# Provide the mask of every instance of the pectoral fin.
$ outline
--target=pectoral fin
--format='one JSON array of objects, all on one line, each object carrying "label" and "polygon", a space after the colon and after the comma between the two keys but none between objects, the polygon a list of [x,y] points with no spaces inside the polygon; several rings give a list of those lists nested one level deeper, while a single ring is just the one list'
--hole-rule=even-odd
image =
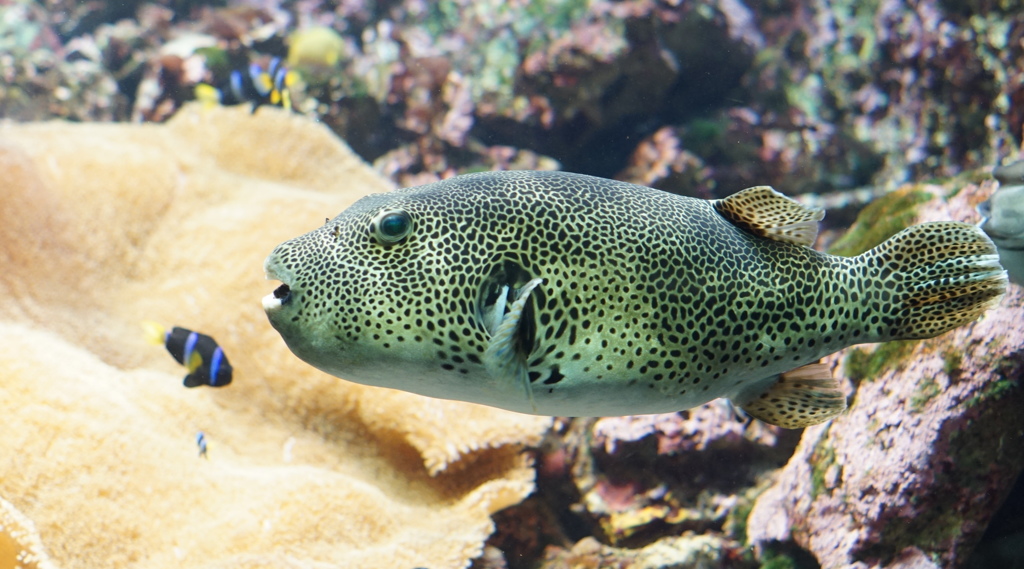
[{"label": "pectoral fin", "polygon": [[832,376],[828,367],[820,363],[812,363],[779,375],[767,390],[755,395],[750,399],[736,402],[744,411],[762,421],[785,428],[801,428],[824,422],[840,414],[846,407],[846,399],[838,383]]},{"label": "pectoral fin", "polygon": [[718,213],[735,225],[759,236],[779,241],[810,247],[817,237],[818,223],[824,216],[824,211],[819,208],[806,206],[776,191],[768,186],[756,186],[738,192],[724,199],[715,201],[714,206]]},{"label": "pectoral fin", "polygon": [[186,359],[183,364],[190,373],[196,371],[199,367],[203,365],[203,359],[201,355],[198,351],[190,351],[192,352],[187,352]]},{"label": "pectoral fin", "polygon": [[544,279],[536,278],[525,284],[519,291],[516,300],[512,303],[491,335],[490,342],[484,355],[484,364],[490,374],[497,378],[514,378],[522,387],[532,407],[536,409],[526,367],[526,359],[532,346],[524,345],[524,330],[528,327],[532,327],[533,323],[524,321],[528,301],[532,292]]}]

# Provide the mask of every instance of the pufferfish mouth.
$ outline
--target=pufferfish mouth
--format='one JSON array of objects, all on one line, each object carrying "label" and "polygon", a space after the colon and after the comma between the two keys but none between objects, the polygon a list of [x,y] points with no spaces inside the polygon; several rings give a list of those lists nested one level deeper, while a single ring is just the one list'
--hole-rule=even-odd
[{"label": "pufferfish mouth", "polygon": [[266,260],[264,265],[265,273],[267,280],[278,280],[283,282],[273,292],[262,299],[262,304],[265,310],[269,312],[279,309],[290,302],[292,298],[292,292],[285,277],[279,274],[275,269],[273,255]]}]

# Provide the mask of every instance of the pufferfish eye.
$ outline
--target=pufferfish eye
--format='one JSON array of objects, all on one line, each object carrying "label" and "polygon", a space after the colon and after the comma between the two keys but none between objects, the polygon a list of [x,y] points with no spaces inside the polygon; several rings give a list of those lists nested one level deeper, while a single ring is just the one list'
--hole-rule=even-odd
[{"label": "pufferfish eye", "polygon": [[390,210],[380,212],[374,221],[373,226],[373,232],[378,241],[383,244],[394,244],[400,242],[410,233],[412,224],[409,215],[403,211]]}]

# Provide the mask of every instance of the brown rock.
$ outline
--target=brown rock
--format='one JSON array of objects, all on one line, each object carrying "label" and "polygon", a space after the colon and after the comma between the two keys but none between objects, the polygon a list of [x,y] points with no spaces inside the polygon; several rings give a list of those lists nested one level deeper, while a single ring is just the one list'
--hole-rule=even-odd
[{"label": "brown rock", "polygon": [[663,538],[639,549],[625,549],[607,546],[590,537],[584,538],[567,550],[559,547],[548,547],[541,568],[546,569],[669,569],[684,567],[719,567],[728,566],[726,551],[732,551],[727,541],[716,535],[701,535],[685,531],[681,535]]}]

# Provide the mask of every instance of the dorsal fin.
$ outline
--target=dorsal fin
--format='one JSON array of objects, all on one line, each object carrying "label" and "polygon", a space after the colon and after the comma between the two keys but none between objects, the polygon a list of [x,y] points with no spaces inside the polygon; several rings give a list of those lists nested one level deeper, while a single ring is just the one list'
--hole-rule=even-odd
[{"label": "dorsal fin", "polygon": [[806,206],[776,191],[769,186],[757,186],[742,190],[724,199],[714,201],[714,206],[719,213],[733,224],[756,235],[770,239],[810,247],[817,238],[818,222],[824,218],[824,211],[820,208]]},{"label": "dorsal fin", "polygon": [[846,399],[838,383],[833,377],[828,366],[820,363],[812,363],[779,375],[777,380],[765,391],[755,395],[750,401],[735,401],[745,412],[767,423],[786,428],[800,428],[824,422],[840,414],[846,407]]}]

